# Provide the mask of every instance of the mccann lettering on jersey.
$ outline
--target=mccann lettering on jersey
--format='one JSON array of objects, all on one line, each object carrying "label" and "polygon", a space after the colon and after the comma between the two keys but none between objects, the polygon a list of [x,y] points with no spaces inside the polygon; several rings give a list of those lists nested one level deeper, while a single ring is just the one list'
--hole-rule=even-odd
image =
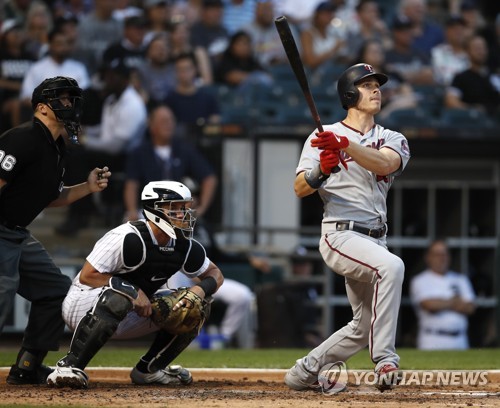
[{"label": "mccann lettering on jersey", "polygon": [[175,248],[172,246],[159,246],[158,248],[160,252],[173,252]]}]

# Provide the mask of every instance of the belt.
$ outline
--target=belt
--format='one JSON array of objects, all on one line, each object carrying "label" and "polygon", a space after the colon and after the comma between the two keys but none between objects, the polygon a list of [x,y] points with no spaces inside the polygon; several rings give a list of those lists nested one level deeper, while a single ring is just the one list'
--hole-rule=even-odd
[{"label": "belt", "polygon": [[463,334],[463,331],[458,330],[454,331],[449,331],[440,329],[436,330],[428,329],[426,329],[423,331],[427,334],[431,334],[440,335],[444,336],[455,337],[459,336]]},{"label": "belt", "polygon": [[383,227],[375,229],[364,227],[354,222],[350,221],[344,222],[336,222],[336,230],[341,231],[350,230],[364,234],[370,237],[377,238],[377,239],[386,235],[387,229],[385,225]]}]

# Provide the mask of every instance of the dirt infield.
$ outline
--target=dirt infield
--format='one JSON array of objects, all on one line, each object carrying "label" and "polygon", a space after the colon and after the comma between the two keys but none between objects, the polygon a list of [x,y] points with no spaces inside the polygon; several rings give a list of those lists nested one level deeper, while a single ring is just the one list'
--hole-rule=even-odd
[{"label": "dirt infield", "polygon": [[129,383],[129,370],[119,369],[87,369],[91,381],[87,390],[53,389],[43,386],[10,386],[4,381],[9,370],[0,368],[0,407],[22,405],[41,406],[104,407],[165,407],[172,408],[183,407],[224,408],[222,407],[250,408],[285,407],[289,408],[308,407],[370,407],[374,408],[411,407],[500,407],[500,371],[486,373],[487,383],[478,385],[450,385],[444,386],[429,382],[426,386],[411,384],[412,373],[408,372],[409,383],[382,394],[371,385],[355,385],[355,376],[349,372],[349,385],[348,390],[338,394],[326,395],[313,391],[301,392],[289,390],[282,382],[284,370],[248,370],[228,369],[224,370],[200,369],[192,369],[194,383],[187,387],[159,386],[134,386]]}]

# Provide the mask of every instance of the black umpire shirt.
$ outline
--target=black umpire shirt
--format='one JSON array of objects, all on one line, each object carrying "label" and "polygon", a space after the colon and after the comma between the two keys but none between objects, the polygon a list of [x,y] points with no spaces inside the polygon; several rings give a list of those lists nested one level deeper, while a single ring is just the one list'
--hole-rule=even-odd
[{"label": "black umpire shirt", "polygon": [[66,148],[64,139],[60,136],[55,142],[47,127],[35,117],[33,122],[24,124],[7,131],[0,136],[0,178],[8,182],[0,191],[0,222],[10,227],[15,226],[27,227],[39,213],[58,197],[63,187],[62,181],[65,170],[65,158]]}]

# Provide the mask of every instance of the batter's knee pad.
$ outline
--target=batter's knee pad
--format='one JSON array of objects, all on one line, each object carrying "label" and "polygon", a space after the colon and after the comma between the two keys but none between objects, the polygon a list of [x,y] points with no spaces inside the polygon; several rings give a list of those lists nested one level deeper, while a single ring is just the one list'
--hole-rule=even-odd
[{"label": "batter's knee pad", "polygon": [[70,366],[84,369],[92,358],[115,332],[119,324],[126,316],[128,312],[132,310],[132,301],[127,297],[111,289],[105,289],[100,295],[95,305],[80,321],[74,333],[70,348],[68,355],[58,362],[58,366]]}]

